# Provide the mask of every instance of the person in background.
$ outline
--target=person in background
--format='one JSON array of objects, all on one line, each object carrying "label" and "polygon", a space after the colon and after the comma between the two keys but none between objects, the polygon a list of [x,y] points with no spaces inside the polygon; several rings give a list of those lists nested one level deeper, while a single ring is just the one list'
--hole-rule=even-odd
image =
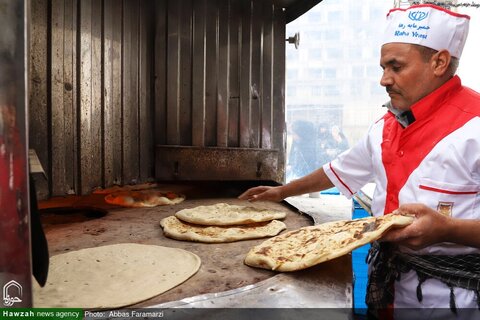
[{"label": "person in background", "polygon": [[328,151],[332,146],[334,142],[329,130],[328,125],[324,123],[320,123],[317,127],[317,150],[316,167],[320,166],[332,160],[332,156],[329,156]]},{"label": "person in background", "polygon": [[293,139],[288,160],[288,175],[289,179],[295,179],[308,174],[315,170],[316,158],[315,131],[314,123],[303,120],[297,120],[292,125],[292,133]]},{"label": "person in background", "polygon": [[369,258],[369,283],[367,289],[367,302],[370,317],[410,319],[480,319],[480,94],[462,85],[460,78],[455,74],[467,36],[470,17],[435,5],[424,4],[402,9],[393,9],[387,14],[385,33],[382,41],[380,62],[383,72],[380,82],[390,96],[387,113],[370,127],[366,136],[350,149],[307,176],[282,186],[273,187],[259,186],[246,191],[238,198],[252,201],[261,200],[279,201],[290,196],[321,190],[335,186],[349,198],[366,184],[373,181],[376,185],[371,210],[376,217],[396,211],[415,216],[414,222],[405,228],[389,230],[379,243],[373,243]]},{"label": "person in background", "polygon": [[331,155],[330,155],[332,159],[344,151],[348,149],[349,146],[348,141],[346,137],[337,125],[333,125],[331,129],[331,145],[330,149]]}]

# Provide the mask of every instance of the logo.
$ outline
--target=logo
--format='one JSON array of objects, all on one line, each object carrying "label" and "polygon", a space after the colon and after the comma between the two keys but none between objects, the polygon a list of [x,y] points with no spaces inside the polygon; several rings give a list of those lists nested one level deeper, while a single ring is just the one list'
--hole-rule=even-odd
[{"label": "logo", "polygon": [[409,18],[414,21],[421,21],[425,19],[428,15],[428,13],[427,12],[419,11],[410,11],[408,15]]},{"label": "logo", "polygon": [[437,211],[443,215],[450,217],[452,216],[452,213],[454,202],[445,202],[439,201],[437,207]]},{"label": "logo", "polygon": [[13,306],[15,303],[22,302],[22,299],[21,299],[23,295],[22,290],[23,290],[21,285],[17,282],[13,280],[3,286],[3,304],[8,307]]}]

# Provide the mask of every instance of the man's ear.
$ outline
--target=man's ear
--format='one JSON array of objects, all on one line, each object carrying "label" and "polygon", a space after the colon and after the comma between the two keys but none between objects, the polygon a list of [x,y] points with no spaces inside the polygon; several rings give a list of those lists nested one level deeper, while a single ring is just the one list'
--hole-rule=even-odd
[{"label": "man's ear", "polygon": [[440,77],[444,76],[447,71],[448,71],[451,59],[451,57],[450,53],[446,50],[441,50],[432,56],[432,60],[431,61],[435,76]]}]

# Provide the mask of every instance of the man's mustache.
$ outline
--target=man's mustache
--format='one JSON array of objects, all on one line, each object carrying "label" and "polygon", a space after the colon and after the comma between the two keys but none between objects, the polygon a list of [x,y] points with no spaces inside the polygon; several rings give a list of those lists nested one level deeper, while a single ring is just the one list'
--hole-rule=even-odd
[{"label": "man's mustache", "polygon": [[399,94],[400,92],[397,91],[388,86],[386,87],[386,91],[388,94],[393,93]]}]

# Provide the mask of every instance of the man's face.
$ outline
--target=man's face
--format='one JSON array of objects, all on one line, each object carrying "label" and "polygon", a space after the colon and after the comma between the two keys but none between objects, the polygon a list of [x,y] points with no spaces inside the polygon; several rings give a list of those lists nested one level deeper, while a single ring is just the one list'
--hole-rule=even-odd
[{"label": "man's face", "polygon": [[413,104],[434,90],[434,77],[432,65],[431,61],[425,61],[420,52],[414,45],[401,43],[389,43],[382,46],[380,64],[383,70],[383,75],[379,83],[385,87],[391,99],[392,105],[397,109],[405,111],[410,109]]}]

